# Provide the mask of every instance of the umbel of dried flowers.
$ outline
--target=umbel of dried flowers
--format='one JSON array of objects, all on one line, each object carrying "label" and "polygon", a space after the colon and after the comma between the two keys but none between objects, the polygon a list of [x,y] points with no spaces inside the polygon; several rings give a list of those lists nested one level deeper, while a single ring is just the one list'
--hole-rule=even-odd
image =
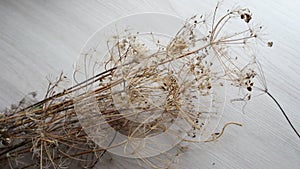
[{"label": "umbel of dried flowers", "polygon": [[[75,73],[83,73],[75,71],[74,78],[77,83],[73,86],[56,93],[56,87],[66,79],[61,73],[56,82],[49,83],[48,91],[44,100],[34,103],[35,93],[30,94],[34,99],[23,99],[18,105],[6,110],[1,114],[0,125],[0,137],[2,144],[0,148],[0,157],[1,163],[12,168],[19,167],[27,168],[40,167],[67,168],[77,166],[91,168],[100,161],[106,151],[119,147],[122,151],[115,150],[111,152],[124,156],[136,158],[153,168],[164,168],[169,167],[175,163],[174,159],[187,150],[178,144],[182,142],[208,142],[216,140],[223,134],[226,127],[231,124],[242,125],[238,123],[230,122],[226,123],[220,132],[215,130],[224,111],[221,106],[224,101],[224,87],[229,85],[242,91],[235,101],[250,101],[253,90],[259,90],[268,94],[277,104],[281,108],[278,102],[274,98],[268,91],[261,67],[254,56],[249,56],[247,52],[253,41],[261,41],[260,33],[262,26],[252,26],[252,15],[248,9],[238,9],[228,10],[223,16],[217,17],[217,6],[211,19],[201,16],[194,16],[187,20],[174,37],[164,40],[154,32],[132,32],[126,31],[121,35],[116,35],[107,41],[108,53],[103,62],[105,71],[87,78],[84,82],[77,82]],[[168,145],[161,142],[168,137],[172,138]],[[282,109],[283,113],[294,130],[299,135]],[[231,23],[239,24],[239,27],[230,27]],[[268,47],[273,47],[273,42],[267,42]],[[25,156],[31,156],[36,157],[29,160]],[[159,135],[164,137],[155,140]],[[170,148],[178,148],[175,152]],[[155,156],[160,158],[147,158]]]}]

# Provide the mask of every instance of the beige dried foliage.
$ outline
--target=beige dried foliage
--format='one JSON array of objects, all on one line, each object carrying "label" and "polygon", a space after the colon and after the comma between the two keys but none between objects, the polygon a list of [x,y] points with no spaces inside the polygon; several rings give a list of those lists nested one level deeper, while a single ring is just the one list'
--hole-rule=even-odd
[{"label": "beige dried foliage", "polygon": [[[129,142],[137,138],[146,138],[165,133],[176,120],[184,121],[186,125],[179,126],[184,135],[172,130],[170,131],[184,142],[210,142],[219,139],[224,133],[225,128],[231,124],[242,125],[234,122],[229,122],[218,132],[209,133],[209,137],[205,137],[203,133],[208,132],[207,126],[219,123],[210,122],[220,118],[224,112],[217,111],[218,102],[217,97],[228,81],[230,85],[245,91],[240,100],[250,100],[252,91],[256,86],[253,80],[258,77],[264,84],[264,79],[261,69],[257,69],[257,63],[255,58],[246,57],[245,51],[249,48],[248,44],[259,39],[258,35],[261,27],[257,26],[252,27],[252,15],[248,9],[236,9],[227,11],[223,16],[217,17],[217,6],[211,18],[196,15],[187,20],[178,33],[171,38],[167,44],[163,44],[155,33],[125,32],[121,35],[116,35],[107,41],[108,50],[107,59],[103,61],[105,71],[56,94],[57,85],[66,80],[62,73],[57,80],[50,83],[44,100],[35,103],[29,102],[26,98],[17,105],[3,112],[0,119],[0,134],[2,145],[0,149],[0,162],[12,168],[69,168],[77,165],[82,168],[92,168],[110,148],[122,145],[129,146]],[[152,168],[163,168],[174,167],[181,155],[187,150],[178,144],[172,149],[155,157],[137,159],[141,165],[146,165]],[[127,136],[127,140],[117,144],[113,144],[117,132]],[[243,29],[227,31],[226,30],[232,22],[239,22]],[[29,155],[34,157],[30,160],[21,157]],[[108,146],[102,147],[94,142],[100,142]],[[208,19],[212,20],[212,25],[207,24]],[[238,62],[237,55],[244,61]],[[73,93],[77,93],[76,97],[71,97]],[[268,42],[270,48],[274,43]],[[145,148],[140,144],[139,149]],[[35,93],[30,94],[35,97]]]}]

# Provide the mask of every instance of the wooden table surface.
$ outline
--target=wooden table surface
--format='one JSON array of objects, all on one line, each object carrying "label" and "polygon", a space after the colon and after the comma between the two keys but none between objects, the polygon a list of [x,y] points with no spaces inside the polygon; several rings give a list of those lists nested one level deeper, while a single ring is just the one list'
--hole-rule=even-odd
[{"label": "wooden table surface", "polygon": [[[42,99],[47,85],[47,78],[54,79],[62,70],[67,76],[72,77],[73,66],[85,41],[99,28],[121,17],[133,14],[148,12],[158,12],[175,15],[185,19],[196,13],[211,13],[218,1],[204,0],[131,0],[92,0],[88,1],[78,0],[71,1],[67,0],[0,0],[0,110],[16,102],[30,92],[37,91],[38,97]],[[228,116],[223,120],[238,120],[243,123],[243,127],[230,127],[220,140],[212,143],[191,144],[179,163],[180,168],[196,169],[203,168],[261,168],[280,169],[284,168],[293,169],[300,168],[300,141],[290,127],[273,101],[265,95],[254,98],[247,104],[245,112],[237,116]],[[248,7],[252,11],[254,19],[265,26],[266,38],[274,42],[273,48],[261,51],[257,51],[258,57],[263,67],[270,92],[277,98],[298,130],[300,130],[300,19],[300,1],[286,0],[271,0],[233,1],[225,0],[222,5],[226,8],[231,8],[235,6]],[[100,164],[94,168],[139,168],[136,163],[126,159],[116,157],[112,163]],[[226,109],[226,113],[238,112],[230,107]]]}]

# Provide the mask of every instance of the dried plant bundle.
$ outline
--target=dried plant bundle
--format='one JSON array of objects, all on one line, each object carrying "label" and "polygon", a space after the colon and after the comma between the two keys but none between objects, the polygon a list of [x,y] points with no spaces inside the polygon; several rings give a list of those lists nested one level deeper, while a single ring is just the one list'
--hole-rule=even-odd
[{"label": "dried plant bundle", "polygon": [[[82,54],[82,60],[74,72],[73,86],[56,94],[57,86],[66,79],[62,73],[55,82],[50,83],[44,100],[34,103],[27,97],[16,106],[6,110],[0,114],[0,137],[3,144],[0,148],[0,162],[8,167],[13,168],[68,168],[76,166],[83,168],[93,168],[101,159],[106,152],[129,158],[134,158],[152,168],[167,168],[175,164],[174,158],[185,152],[178,144],[184,142],[210,142],[219,139],[227,126],[232,124],[241,126],[241,123],[229,122],[223,125],[219,132],[220,119],[224,114],[225,90],[229,85],[241,91],[233,101],[249,101],[254,90],[262,91],[270,96],[278,105],[294,130],[299,135],[274,97],[268,92],[261,67],[254,56],[248,54],[252,46],[262,41],[260,36],[262,26],[252,24],[252,15],[248,9],[238,9],[229,10],[220,17],[217,12],[218,4],[210,18],[196,15],[188,19],[173,37],[154,32],[135,32],[128,30],[116,34],[107,40],[107,53],[100,57],[97,48],[88,48],[87,52]],[[272,46],[273,42],[268,42],[268,47]],[[36,94],[31,93],[32,101]]]}]

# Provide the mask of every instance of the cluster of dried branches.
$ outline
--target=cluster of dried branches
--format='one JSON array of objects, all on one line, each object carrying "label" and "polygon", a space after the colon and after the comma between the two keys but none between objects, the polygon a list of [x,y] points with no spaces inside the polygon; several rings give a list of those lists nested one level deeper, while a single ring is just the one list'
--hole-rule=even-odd
[{"label": "cluster of dried branches", "polygon": [[[105,152],[116,147],[122,147],[122,155],[134,156],[152,168],[166,168],[174,162],[173,158],[169,153],[161,152],[166,154],[165,159],[161,158],[155,160],[147,157],[152,157],[153,147],[147,148],[147,144],[151,144],[160,149],[164,143],[160,143],[163,139],[154,141],[148,139],[166,133],[174,136],[179,140],[165,150],[168,151],[178,143],[183,141],[196,142],[207,142],[216,140],[223,134],[225,127],[231,124],[241,125],[231,122],[225,124],[220,133],[215,131],[221,117],[224,93],[224,89],[228,84],[241,90],[241,96],[238,100],[246,101],[251,99],[251,94],[254,88],[267,93],[263,74],[254,57],[246,53],[251,47],[252,42],[260,39],[260,32],[263,27],[251,24],[252,15],[248,9],[237,9],[229,10],[221,17],[217,16],[217,5],[211,20],[203,16],[194,16],[187,21],[174,37],[164,44],[155,33],[135,32],[137,33],[127,32],[123,35],[117,35],[108,41],[108,55],[101,61],[105,69],[102,73],[87,76],[85,81],[78,83],[75,74],[74,79],[77,84],[57,94],[55,93],[56,87],[65,78],[62,74],[56,82],[50,83],[45,99],[29,106],[24,100],[17,106],[7,110],[0,114],[0,136],[2,144],[0,148],[0,163],[12,168],[68,168],[76,166],[82,168],[92,168],[101,158]],[[88,63],[90,55],[86,55],[84,60]],[[93,71],[97,73],[97,66],[93,66]],[[239,27],[230,27],[230,25],[238,25]],[[118,133],[125,137],[119,137]]]},{"label": "cluster of dried branches", "polygon": [[73,161],[77,161],[76,165],[80,166],[83,168],[94,165],[98,158],[104,151],[104,150],[95,145],[82,130],[80,123],[78,122],[76,114],[74,110],[73,100],[67,95],[77,89],[77,86],[72,87],[60,93],[52,95],[55,88],[63,79],[61,75],[57,82],[50,83],[47,98],[28,107],[24,108],[26,103],[20,102],[19,106],[15,109],[6,110],[1,116],[0,122],[1,126],[1,140],[3,145],[0,150],[1,164],[6,164],[13,168],[68,168],[72,165]]}]

